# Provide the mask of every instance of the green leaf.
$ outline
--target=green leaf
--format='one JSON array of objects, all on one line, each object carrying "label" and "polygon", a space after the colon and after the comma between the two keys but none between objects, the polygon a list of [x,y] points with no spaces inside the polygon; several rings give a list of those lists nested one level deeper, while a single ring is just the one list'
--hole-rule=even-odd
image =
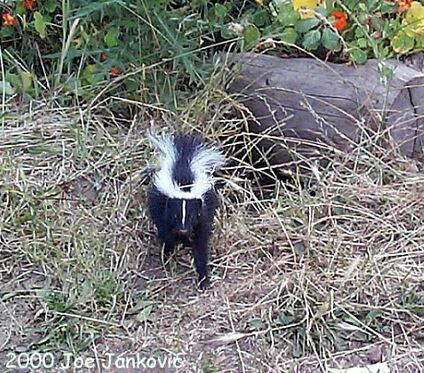
[{"label": "green leaf", "polygon": [[15,92],[15,91],[11,84],[7,81],[1,81],[0,79],[0,93],[3,94],[3,92],[6,96],[10,96],[14,94]]},{"label": "green leaf", "polygon": [[358,48],[354,48],[349,51],[350,57],[353,62],[357,64],[364,64],[367,60],[367,53],[362,50]]},{"label": "green leaf", "polygon": [[269,5],[273,5],[275,8],[279,8],[288,3],[288,1],[286,0],[273,0],[269,3],[273,3]]},{"label": "green leaf", "polygon": [[316,7],[314,10],[314,12],[325,18],[328,18],[329,14],[329,12],[327,8],[321,7]]},{"label": "green leaf", "polygon": [[310,50],[314,50],[318,48],[320,44],[321,38],[321,32],[318,30],[312,30],[305,34],[303,41],[303,45],[305,49]]},{"label": "green leaf", "polygon": [[219,18],[224,18],[227,16],[228,12],[228,10],[226,6],[218,3],[215,3],[214,8],[215,15]]},{"label": "green leaf", "polygon": [[46,14],[43,14],[43,19],[45,24],[48,25],[50,23],[52,23],[52,15],[48,13],[44,13]]},{"label": "green leaf", "polygon": [[80,90],[81,88],[81,80],[79,79],[70,77],[67,81],[64,87],[64,88],[66,92],[75,92]]},{"label": "green leaf", "polygon": [[391,43],[392,48],[395,52],[400,54],[404,54],[410,51],[414,48],[415,43],[415,39],[408,36],[406,32],[400,32],[392,38]]},{"label": "green leaf", "polygon": [[135,317],[137,321],[141,323],[146,322],[150,320],[153,309],[153,305],[148,305],[148,306],[139,312]]},{"label": "green leaf", "polygon": [[256,319],[249,320],[248,323],[251,328],[255,330],[261,329],[262,328],[264,324],[263,320],[259,318],[254,318]]},{"label": "green leaf", "polygon": [[385,21],[380,17],[373,16],[372,18],[371,16],[371,22],[374,29],[378,31],[382,31],[384,27],[385,23]]},{"label": "green leaf", "polygon": [[220,30],[220,34],[223,39],[230,39],[234,37],[234,32],[229,29],[227,25],[223,25]]},{"label": "green leaf", "polygon": [[296,23],[295,30],[300,33],[305,33],[309,31],[313,28],[317,26],[320,22],[320,20],[316,18],[311,18],[309,19],[300,20],[297,24]]},{"label": "green leaf", "polygon": [[367,23],[369,18],[369,13],[364,11],[364,12],[359,13],[357,16],[357,18],[360,24],[362,25]]},{"label": "green leaf", "polygon": [[329,50],[334,50],[337,48],[339,40],[339,35],[331,29],[326,27],[323,31],[322,38],[322,43],[325,48]]},{"label": "green leaf", "polygon": [[243,31],[243,36],[245,41],[247,45],[252,45],[257,43],[261,35],[260,32],[256,26],[252,25],[247,25]]},{"label": "green leaf", "polygon": [[28,149],[28,152],[33,155],[39,155],[45,153],[53,155],[55,155],[59,154],[57,150],[58,149],[54,149],[49,146],[43,145],[37,145]]},{"label": "green leaf", "polygon": [[355,30],[354,35],[355,35],[355,39],[362,38],[362,37],[366,37],[367,33],[365,32],[363,28],[359,27],[358,26]]},{"label": "green leaf", "polygon": [[397,4],[396,2],[392,2],[390,3],[386,1],[384,1],[381,6],[381,12],[384,13],[392,13],[396,10],[397,6]]},{"label": "green leaf", "polygon": [[281,6],[278,12],[276,19],[277,22],[284,26],[292,26],[296,25],[299,20],[300,17],[298,12],[294,10],[291,4],[289,5],[285,5]]},{"label": "green leaf", "polygon": [[267,11],[263,9],[260,10],[255,12],[252,19],[254,24],[259,27],[263,27],[268,21],[269,20]]},{"label": "green leaf", "polygon": [[358,40],[357,38],[356,44],[361,48],[367,48],[368,44],[369,44],[369,40],[365,38],[359,38]]},{"label": "green leaf", "polygon": [[22,81],[20,77],[16,74],[13,74],[8,72],[7,74],[6,72],[6,82],[9,82],[13,88],[14,91],[22,92]]},{"label": "green leaf", "polygon": [[46,25],[43,18],[42,14],[38,11],[37,10],[34,14],[34,25],[36,30],[42,39],[44,39],[46,36]]},{"label": "green leaf", "polygon": [[281,41],[291,44],[295,44],[296,41],[298,37],[298,33],[293,29],[295,28],[286,28],[282,33],[280,36]]},{"label": "green leaf", "polygon": [[17,3],[16,1],[16,6],[15,13],[19,15],[23,15],[26,11],[26,10],[23,4],[23,1],[18,1]]},{"label": "green leaf", "polygon": [[424,49],[424,35],[422,35],[420,36],[415,39],[416,43],[416,48],[417,50],[421,50]]},{"label": "green leaf", "polygon": [[380,73],[381,71],[382,76],[386,77],[389,81],[390,80],[392,79],[394,74],[394,70],[392,66],[388,66],[386,65],[381,69]]},{"label": "green leaf", "polygon": [[285,314],[279,314],[276,321],[277,324],[285,326],[289,325],[293,320],[293,317]]},{"label": "green leaf", "polygon": [[24,92],[28,92],[33,86],[33,77],[31,73],[29,72],[23,71],[19,73],[21,74],[20,75],[22,83],[22,91]]},{"label": "green leaf", "polygon": [[369,11],[374,12],[375,12],[380,4],[380,0],[367,0],[367,7]]},{"label": "green leaf", "polygon": [[125,79],[124,84],[125,82],[126,87],[129,92],[136,92],[136,91],[139,86],[139,82],[138,84],[137,80],[132,77],[128,77],[130,78]]},{"label": "green leaf", "polygon": [[89,84],[94,84],[101,80],[99,78],[96,73],[96,71],[97,69],[95,64],[88,64],[83,70],[81,73],[81,78],[87,82]]},{"label": "green leaf", "polygon": [[0,28],[0,38],[7,38],[11,37],[14,33],[14,28],[10,27],[10,28],[1,27],[3,28]]},{"label": "green leaf", "polygon": [[104,37],[104,41],[107,47],[110,48],[116,47],[118,44],[118,29],[115,27],[110,27]]},{"label": "green leaf", "polygon": [[48,11],[46,12],[53,13],[55,11],[58,5],[57,0],[47,0],[44,4],[44,8]]},{"label": "green leaf", "polygon": [[382,43],[377,45],[377,51],[376,58],[380,60],[383,60],[389,57],[390,53],[390,49]]},{"label": "green leaf", "polygon": [[384,313],[380,310],[378,309],[374,309],[370,311],[369,311],[367,315],[365,317],[364,323],[369,326],[370,325],[379,317]]},{"label": "green leaf", "polygon": [[366,4],[362,3],[364,2],[359,2],[358,6],[357,4],[359,10],[361,10],[361,12],[366,13],[368,13],[368,10]]}]

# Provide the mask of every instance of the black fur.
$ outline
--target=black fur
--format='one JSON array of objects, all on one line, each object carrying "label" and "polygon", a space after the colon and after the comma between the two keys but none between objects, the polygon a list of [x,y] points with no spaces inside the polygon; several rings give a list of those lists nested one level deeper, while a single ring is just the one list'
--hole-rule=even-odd
[{"label": "black fur", "polygon": [[[209,285],[208,262],[208,244],[211,233],[214,216],[218,201],[216,193],[212,186],[200,199],[187,199],[171,198],[161,192],[153,185],[149,194],[148,205],[151,218],[157,229],[158,236],[164,246],[164,253],[166,257],[170,256],[177,245],[181,244],[191,247],[196,269],[198,274],[199,285],[200,289],[206,289]],[[174,138],[174,145],[177,150],[177,156],[173,171],[173,179],[185,190],[189,190],[190,186],[184,187],[182,186],[192,184],[194,180],[193,174],[190,168],[190,162],[197,147],[203,143],[198,137],[179,135]],[[184,227],[182,223],[183,200],[186,205],[186,217]]]},{"label": "black fur", "polygon": [[[174,138],[174,145],[176,149],[178,154],[175,165],[173,171],[173,178],[177,183],[179,185],[183,186],[192,184],[194,180],[194,177],[190,168],[190,162],[192,158],[197,147],[202,145],[201,139],[195,136],[190,136],[179,134]],[[188,189],[183,187],[182,190]]]}]

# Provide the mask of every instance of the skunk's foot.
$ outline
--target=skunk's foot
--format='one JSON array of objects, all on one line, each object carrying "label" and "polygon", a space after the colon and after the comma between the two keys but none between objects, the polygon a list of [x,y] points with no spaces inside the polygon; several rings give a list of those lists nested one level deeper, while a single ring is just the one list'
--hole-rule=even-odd
[{"label": "skunk's foot", "polygon": [[210,281],[208,277],[201,277],[203,278],[199,278],[198,282],[198,286],[200,290],[207,290],[210,286]]}]

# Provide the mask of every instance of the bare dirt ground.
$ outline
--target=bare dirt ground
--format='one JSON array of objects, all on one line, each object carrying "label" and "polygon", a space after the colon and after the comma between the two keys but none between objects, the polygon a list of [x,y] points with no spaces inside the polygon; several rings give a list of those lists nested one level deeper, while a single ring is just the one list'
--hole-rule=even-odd
[{"label": "bare dirt ground", "polygon": [[[153,155],[144,136],[148,120],[125,121],[79,109],[48,109],[41,104],[28,112],[6,120],[0,139],[0,372],[46,371],[111,372],[168,371],[197,372],[330,372],[330,368],[362,367],[384,362],[391,372],[423,372],[424,365],[424,176],[410,160],[385,160],[381,150],[365,146],[335,162],[310,185],[293,184],[291,188],[276,181],[268,193],[261,193],[253,176],[256,171],[235,155],[222,175],[221,204],[211,244],[212,288],[206,292],[197,291],[189,252],[181,249],[167,266],[163,265],[152,225],[147,217],[145,201]],[[202,130],[209,139],[216,139],[220,135],[231,136],[237,124],[224,120],[217,109],[211,114],[216,126]],[[71,355],[71,367],[60,368]],[[45,358],[37,369],[37,357]],[[227,145],[223,148],[230,153],[233,147]]]}]

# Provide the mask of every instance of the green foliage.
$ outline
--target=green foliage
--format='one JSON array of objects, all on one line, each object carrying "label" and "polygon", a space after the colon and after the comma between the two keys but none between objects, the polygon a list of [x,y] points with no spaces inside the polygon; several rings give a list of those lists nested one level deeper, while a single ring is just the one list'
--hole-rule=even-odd
[{"label": "green foliage", "polygon": [[40,12],[36,11],[34,14],[34,27],[35,29],[38,33],[41,39],[45,39],[47,35],[46,34],[46,23],[44,19],[42,14]]},{"label": "green foliage", "polygon": [[[205,62],[218,38],[224,38],[223,49],[226,40],[235,38],[234,33],[222,32],[232,18],[229,14],[233,7],[228,3],[211,5],[203,1],[140,0],[136,1],[121,1],[109,0],[95,1],[83,0],[69,1],[49,0],[45,2],[37,1],[35,9],[25,9],[22,1],[17,1],[15,9],[7,9],[20,22],[17,26],[1,28],[0,39],[8,77],[3,84],[8,95],[22,90],[22,83],[18,86],[16,80],[10,78],[25,71],[30,73],[33,80],[37,77],[40,81],[54,87],[58,91],[89,99],[95,96],[92,85],[119,79],[119,93],[132,98],[149,100],[158,95],[169,103],[173,103],[175,90],[182,93],[187,86],[195,86],[202,83],[209,75],[211,67]],[[247,35],[248,45],[257,42],[259,32]],[[145,68],[142,74],[127,76],[132,71]],[[26,95],[34,93],[24,89]],[[22,65],[15,62],[22,61]]]},{"label": "green foliage", "polygon": [[338,47],[339,38],[338,34],[331,29],[329,28],[325,28],[322,33],[322,38],[321,40],[324,47],[329,50],[334,50]]},{"label": "green foliage", "polygon": [[307,15],[297,8],[302,1],[279,0],[265,1],[247,1],[161,0],[97,0],[63,0],[29,1],[19,0],[6,10],[15,20],[11,25],[3,25],[0,29],[1,51],[5,67],[2,91],[7,95],[18,93],[31,96],[37,95],[40,87],[49,87],[64,94],[65,99],[89,100],[97,96],[96,84],[102,86],[115,79],[117,83],[108,86],[107,93],[123,95],[131,99],[154,101],[159,96],[165,104],[174,105],[186,97],[188,90],[202,84],[210,75],[212,67],[210,60],[215,51],[240,50],[260,48],[263,40],[271,38],[292,53],[297,53],[294,44],[308,51],[315,51],[320,56],[329,52],[339,59],[363,64],[369,57],[386,58],[396,53],[408,53],[424,48],[423,26],[418,25],[420,9],[414,12],[400,11],[396,2],[371,0],[360,2],[353,0],[344,1],[328,0]]},{"label": "green foliage", "polygon": [[251,25],[246,26],[243,31],[243,36],[245,43],[249,46],[251,46],[257,44],[259,40],[261,35],[259,30],[258,29],[255,25],[249,24]]},{"label": "green foliage", "polygon": [[305,49],[311,50],[315,50],[320,46],[321,38],[321,31],[319,30],[312,30],[305,33],[303,41],[303,45]]}]

